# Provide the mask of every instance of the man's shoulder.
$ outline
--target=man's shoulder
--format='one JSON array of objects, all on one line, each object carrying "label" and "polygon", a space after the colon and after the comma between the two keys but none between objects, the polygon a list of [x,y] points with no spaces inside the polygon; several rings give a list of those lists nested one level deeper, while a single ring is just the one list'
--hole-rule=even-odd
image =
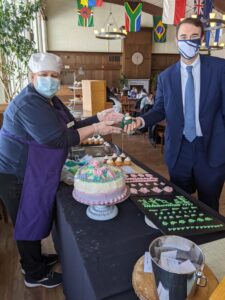
[{"label": "man's shoulder", "polygon": [[162,78],[165,77],[169,76],[173,73],[174,73],[177,68],[179,67],[180,61],[176,62],[178,63],[172,64],[172,65],[168,67],[160,73],[160,75]]},{"label": "man's shoulder", "polygon": [[218,57],[211,56],[205,55],[201,55],[200,58],[201,59],[201,63],[208,63],[206,64],[211,65],[215,67],[216,66],[225,66],[225,59]]}]

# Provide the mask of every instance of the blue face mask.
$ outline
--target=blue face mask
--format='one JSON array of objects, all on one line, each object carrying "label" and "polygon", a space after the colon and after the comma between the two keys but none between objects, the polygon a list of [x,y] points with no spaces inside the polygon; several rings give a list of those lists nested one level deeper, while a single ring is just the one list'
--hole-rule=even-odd
[{"label": "blue face mask", "polygon": [[38,93],[47,98],[50,98],[55,95],[58,90],[59,90],[60,84],[60,80],[55,78],[50,77],[38,76],[37,75],[37,80],[35,84],[34,85]]},{"label": "blue face mask", "polygon": [[201,39],[199,37],[198,39],[188,40],[178,40],[178,50],[181,55],[182,56],[186,59],[190,60],[195,57],[198,53],[200,48],[201,43]]}]

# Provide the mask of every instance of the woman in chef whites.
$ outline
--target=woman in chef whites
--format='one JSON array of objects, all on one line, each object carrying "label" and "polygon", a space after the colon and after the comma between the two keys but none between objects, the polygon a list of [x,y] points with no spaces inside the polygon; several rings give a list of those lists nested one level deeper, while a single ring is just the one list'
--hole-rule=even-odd
[{"label": "woman in chef whites", "polygon": [[56,192],[59,184],[61,171],[67,156],[69,147],[77,145],[83,140],[95,134],[104,135],[114,133],[120,133],[121,129],[112,125],[121,121],[123,114],[116,113],[111,109],[100,112],[95,116],[77,122],[64,105],[55,95],[60,86],[60,75],[62,64],[60,57],[47,53],[36,53],[31,56],[28,64],[31,72],[31,82],[9,104],[4,114],[3,124],[0,135],[0,196],[6,207],[14,225],[14,235],[21,259],[22,272],[25,277],[24,283],[28,287],[43,286],[47,288],[52,288],[62,283],[62,274],[51,271],[51,267],[57,263],[58,258],[56,254],[43,255],[41,251],[41,240],[50,234],[53,220],[53,210]]}]

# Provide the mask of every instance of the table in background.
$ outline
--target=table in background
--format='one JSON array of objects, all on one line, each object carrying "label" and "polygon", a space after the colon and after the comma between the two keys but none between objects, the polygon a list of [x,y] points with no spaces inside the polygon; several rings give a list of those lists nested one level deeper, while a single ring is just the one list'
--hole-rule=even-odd
[{"label": "table in background", "polygon": [[[96,221],[89,219],[86,215],[86,206],[75,201],[72,196],[73,187],[61,183],[57,196],[57,210],[55,227],[53,235],[55,246],[60,256],[62,266],[64,291],[67,300],[129,300],[138,299],[133,290],[132,285],[132,274],[133,268],[136,262],[148,249],[150,242],[157,237],[161,235],[160,231],[151,228],[146,225],[144,221],[144,216],[132,201],[129,199],[117,205],[119,209],[119,213],[117,217],[108,221]],[[199,244],[225,237],[225,232],[218,232],[216,233],[191,236],[190,239]],[[225,218],[217,214],[218,218],[225,222]],[[144,169],[152,173],[153,171],[139,164]],[[188,197],[186,193],[183,194]]]}]

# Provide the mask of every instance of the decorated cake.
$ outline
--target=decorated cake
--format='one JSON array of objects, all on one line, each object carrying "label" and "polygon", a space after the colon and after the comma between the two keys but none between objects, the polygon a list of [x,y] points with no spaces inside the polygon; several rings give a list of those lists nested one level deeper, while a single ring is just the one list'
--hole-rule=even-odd
[{"label": "decorated cake", "polygon": [[83,167],[78,170],[74,179],[74,184],[73,197],[78,201],[90,205],[111,205],[122,201],[126,199],[128,195],[128,188],[125,183],[123,172],[118,168],[113,166],[104,164],[96,160],[92,160],[89,165]]}]

